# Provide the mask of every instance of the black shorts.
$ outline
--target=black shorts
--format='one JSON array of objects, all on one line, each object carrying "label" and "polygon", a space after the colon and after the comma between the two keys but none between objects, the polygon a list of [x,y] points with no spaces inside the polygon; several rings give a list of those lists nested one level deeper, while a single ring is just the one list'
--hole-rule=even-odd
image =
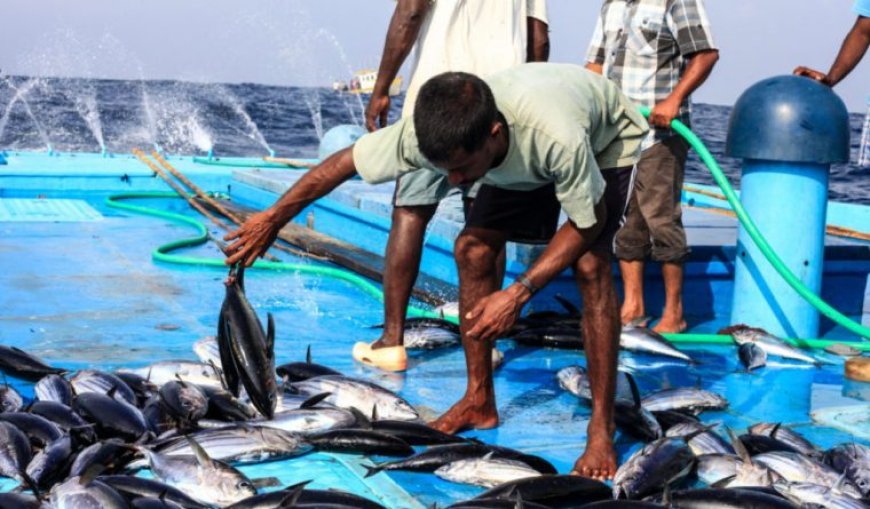
[{"label": "black shorts", "polygon": [[[530,191],[518,191],[502,189],[486,185],[482,185],[466,218],[466,226],[507,232],[508,241],[533,244],[547,244],[556,232],[561,208],[555,194],[555,184],[550,184]],[[590,250],[612,252],[614,236],[621,226],[634,172],[634,167],[620,167],[601,171],[606,183],[605,193],[603,197],[607,211],[607,220],[599,236],[590,248]]]}]

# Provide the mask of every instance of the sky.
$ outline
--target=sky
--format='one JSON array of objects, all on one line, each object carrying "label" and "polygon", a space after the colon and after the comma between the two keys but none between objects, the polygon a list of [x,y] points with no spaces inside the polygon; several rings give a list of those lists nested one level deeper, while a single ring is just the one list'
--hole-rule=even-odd
[{"label": "sky", "polygon": [[[388,23],[396,2],[389,0],[3,0],[3,25],[0,36],[0,72],[15,75],[143,79],[174,79],[213,82],[246,82],[279,85],[329,86],[334,79],[348,79],[354,70],[378,65]],[[706,0],[706,4],[721,58],[708,81],[694,96],[695,101],[716,104],[733,104],[745,88],[770,76],[789,73],[799,64],[827,71],[856,16],[851,12],[852,0]],[[600,5],[599,0],[548,0],[552,61],[582,63]],[[870,86],[870,62],[865,62],[835,89],[852,112],[865,112]]]}]

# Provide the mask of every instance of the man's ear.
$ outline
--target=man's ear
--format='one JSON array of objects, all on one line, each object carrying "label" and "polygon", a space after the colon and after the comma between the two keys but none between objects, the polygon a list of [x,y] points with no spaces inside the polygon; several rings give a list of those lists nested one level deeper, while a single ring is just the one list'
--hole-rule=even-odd
[{"label": "man's ear", "polygon": [[495,138],[500,134],[503,127],[502,123],[499,121],[494,121],[492,124],[490,134],[491,138]]}]

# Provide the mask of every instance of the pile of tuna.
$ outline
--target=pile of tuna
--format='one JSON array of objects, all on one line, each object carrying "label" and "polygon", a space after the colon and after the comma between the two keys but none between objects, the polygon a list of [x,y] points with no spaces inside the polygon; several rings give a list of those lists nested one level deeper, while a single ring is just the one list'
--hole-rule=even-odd
[{"label": "pile of tuna", "polygon": [[[696,415],[703,410],[725,408],[727,401],[715,394],[697,389],[674,389],[642,397],[631,375],[620,373],[616,416],[621,432],[646,443],[620,468],[612,487],[584,477],[560,475],[546,459],[516,450],[438,432],[426,426],[413,406],[395,393],[366,380],[352,378],[307,360],[276,366],[274,354],[275,329],[270,316],[265,330],[244,295],[242,272],[231,274],[216,336],[199,341],[193,347],[199,360],[163,361],[134,370],[65,372],[15,348],[0,347],[0,369],[7,375],[35,383],[31,402],[7,385],[0,392],[0,474],[21,484],[14,492],[0,494],[0,508],[265,508],[379,509],[381,504],[338,489],[310,489],[306,482],[266,492],[265,487],[280,487],[277,478],[250,479],[237,468],[241,465],[294,458],[317,451],[378,457],[366,466],[369,477],[392,471],[410,471],[489,489],[473,499],[453,504],[454,508],[686,507],[862,507],[870,479],[870,449],[858,444],[844,444],[822,452],[791,429],[766,423],[753,426],[743,435],[724,441],[709,423],[701,423]],[[419,348],[443,346],[456,331],[438,321],[411,321]],[[558,372],[559,384],[585,401],[589,399],[589,384],[583,369],[575,366]],[[523,322],[528,331],[550,317],[533,317]],[[696,478],[712,487],[681,490]],[[141,469],[149,469],[153,478],[136,476]]]}]

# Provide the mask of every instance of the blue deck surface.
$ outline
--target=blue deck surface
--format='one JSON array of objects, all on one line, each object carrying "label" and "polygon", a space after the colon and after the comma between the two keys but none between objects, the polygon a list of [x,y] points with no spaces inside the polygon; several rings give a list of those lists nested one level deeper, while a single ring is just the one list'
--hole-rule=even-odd
[{"label": "blue deck surface", "polygon": [[[158,245],[191,235],[191,229],[159,219],[133,215],[103,206],[105,192],[58,189],[33,185],[13,187],[0,183],[0,197],[84,199],[104,216],[102,221],[54,222],[0,222],[0,265],[8,268],[0,274],[0,343],[18,346],[69,369],[138,366],[165,359],[195,358],[190,346],[198,339],[214,334],[223,293],[224,270],[154,264],[150,253]],[[381,305],[362,291],[342,281],[267,271],[251,271],[246,278],[247,295],[261,316],[273,312],[277,330],[276,353],[278,363],[302,359],[309,344],[315,360],[353,376],[365,377],[398,391],[429,419],[448,408],[465,390],[465,366],[461,349],[412,353],[411,368],[404,374],[388,374],[354,364],[349,353],[354,341],[374,339],[379,333],[368,326],[382,321]],[[866,384],[844,384],[840,359],[820,369],[773,359],[769,366],[752,374],[741,373],[733,346],[680,346],[702,363],[692,366],[623,353],[621,363],[635,372],[643,393],[666,386],[700,385],[725,395],[732,405],[726,411],[703,414],[706,422],[720,421],[739,430],[757,421],[774,421],[792,425],[823,448],[853,439],[870,445],[870,395]],[[583,449],[589,409],[559,387],[554,375],[561,367],[585,362],[583,353],[521,347],[506,339],[497,345],[505,352],[505,363],[496,373],[497,402],[502,421],[498,429],[465,433],[490,443],[513,447],[545,457],[566,473]],[[359,458],[316,455],[245,468],[252,477],[277,476],[287,484],[314,476],[320,486],[337,485],[383,501],[391,507],[426,507],[471,496],[482,490],[441,481],[431,474],[385,473],[364,481],[359,476]],[[257,188],[213,170],[192,176],[236,196],[244,195],[256,204]],[[813,424],[812,413],[835,413],[853,421],[848,431]],[[710,237],[733,235],[733,220],[717,215],[705,219]],[[194,216],[180,200],[141,200],[142,204]],[[115,187],[166,189],[146,172],[131,184],[112,182]],[[218,249],[210,244],[182,251],[189,256],[220,257]],[[352,191],[373,210],[383,204],[384,189],[371,196]],[[620,436],[618,449],[624,459],[638,444]],[[697,270],[696,278],[707,277],[717,270],[712,262]],[[317,210],[316,229],[334,220]],[[430,243],[436,251],[447,239],[433,233]],[[30,384],[13,382],[26,395],[33,394]],[[326,205],[341,209],[343,196]],[[275,253],[287,262],[312,263],[304,260],[289,260],[284,253]],[[178,161],[183,172],[196,164]],[[405,491],[417,501],[403,499]],[[374,221],[387,220],[373,213]]]}]

